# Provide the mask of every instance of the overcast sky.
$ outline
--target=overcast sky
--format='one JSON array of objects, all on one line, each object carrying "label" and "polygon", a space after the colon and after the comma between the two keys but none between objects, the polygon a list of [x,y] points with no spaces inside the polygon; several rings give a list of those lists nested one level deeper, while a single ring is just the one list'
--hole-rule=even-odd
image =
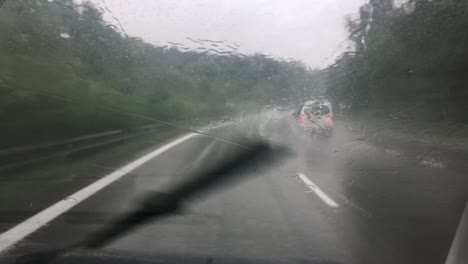
[{"label": "overcast sky", "polygon": [[[119,19],[128,34],[158,45],[164,45],[168,42],[177,42],[189,47],[196,47],[197,44],[186,38],[215,40],[239,44],[238,52],[247,53],[259,52],[276,57],[298,59],[313,67],[325,66],[334,60],[326,60],[343,40],[346,39],[345,16],[357,13],[359,7],[366,1],[364,0],[216,0],[93,0],[98,6],[106,5],[113,15]],[[343,45],[333,56],[339,55],[347,45]],[[107,15],[106,20],[112,19]]]}]

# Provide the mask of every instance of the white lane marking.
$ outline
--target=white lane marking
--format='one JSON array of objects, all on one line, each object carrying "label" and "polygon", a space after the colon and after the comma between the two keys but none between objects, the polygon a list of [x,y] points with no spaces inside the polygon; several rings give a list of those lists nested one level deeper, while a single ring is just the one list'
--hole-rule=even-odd
[{"label": "white lane marking", "polygon": [[351,200],[347,198],[341,194],[337,192],[334,192],[334,194],[342,199],[344,204],[347,205],[348,205],[357,210],[364,216],[368,217],[372,217],[373,216],[372,212],[365,209],[361,207],[355,203]]},{"label": "white lane marking", "polygon": [[338,206],[338,204],[334,201],[308,178],[303,174],[302,173],[298,173],[297,175],[314,193],[328,205],[331,207],[337,208]]},{"label": "white lane marking", "polygon": [[445,264],[456,264],[467,263],[468,255],[466,249],[468,246],[468,204],[466,204],[462,215],[453,239],[447,258]]},{"label": "white lane marking", "polygon": [[126,165],[78,191],[66,198],[56,203],[44,210],[31,217],[0,235],[0,253],[13,245],[67,211],[78,204],[104,188],[147,162],[175,146],[197,135],[196,133],[191,133],[173,141],[142,157]]},{"label": "white lane marking", "polygon": [[261,124],[260,124],[258,129],[259,133],[259,135],[263,137],[265,135],[264,132],[265,127],[267,123],[268,122],[263,121],[265,122],[261,122]]},{"label": "white lane marking", "polygon": [[259,135],[263,137],[264,137],[264,130],[261,126],[261,128],[259,128]]},{"label": "white lane marking", "polygon": [[196,167],[197,166],[203,162],[210,152],[213,147],[217,142],[217,140],[213,139],[208,145],[208,146],[204,148],[204,149],[200,154],[195,160],[193,163]]}]

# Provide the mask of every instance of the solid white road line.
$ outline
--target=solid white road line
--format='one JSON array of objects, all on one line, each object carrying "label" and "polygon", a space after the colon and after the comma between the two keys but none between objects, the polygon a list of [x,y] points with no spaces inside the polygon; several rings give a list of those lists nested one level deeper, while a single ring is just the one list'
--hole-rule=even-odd
[{"label": "solid white road line", "polygon": [[132,162],[109,174],[60,201],[31,217],[0,235],[0,253],[11,247],[13,245],[67,211],[78,204],[117,180],[159,155],[175,146],[199,134],[191,133],[171,142],[144,156]]},{"label": "solid white road line", "polygon": [[314,193],[328,205],[331,207],[337,208],[338,206],[338,204],[334,201],[326,194],[319,188],[308,178],[303,174],[302,173],[298,173],[297,175]]},{"label": "solid white road line", "polygon": [[198,156],[194,161],[193,163],[196,167],[197,166],[201,164],[205,161],[205,159],[208,155],[213,147],[218,141],[216,139],[212,139],[211,141]]}]

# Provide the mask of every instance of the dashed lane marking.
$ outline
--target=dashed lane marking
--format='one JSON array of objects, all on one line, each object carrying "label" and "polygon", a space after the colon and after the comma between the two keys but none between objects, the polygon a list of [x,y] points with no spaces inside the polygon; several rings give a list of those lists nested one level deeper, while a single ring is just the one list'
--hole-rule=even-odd
[{"label": "dashed lane marking", "polygon": [[335,208],[339,207],[339,205],[325,193],[307,177],[303,174],[302,173],[298,173],[297,175],[305,184],[309,189],[313,192],[324,202],[329,206]]}]

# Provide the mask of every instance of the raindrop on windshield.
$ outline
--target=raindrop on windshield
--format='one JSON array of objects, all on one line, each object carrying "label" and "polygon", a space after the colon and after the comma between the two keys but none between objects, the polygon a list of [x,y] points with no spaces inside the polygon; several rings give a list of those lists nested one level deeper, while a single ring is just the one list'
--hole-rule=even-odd
[{"label": "raindrop on windshield", "polygon": [[62,32],[64,33],[60,33],[60,37],[66,39],[70,38],[71,37],[68,33]]}]

